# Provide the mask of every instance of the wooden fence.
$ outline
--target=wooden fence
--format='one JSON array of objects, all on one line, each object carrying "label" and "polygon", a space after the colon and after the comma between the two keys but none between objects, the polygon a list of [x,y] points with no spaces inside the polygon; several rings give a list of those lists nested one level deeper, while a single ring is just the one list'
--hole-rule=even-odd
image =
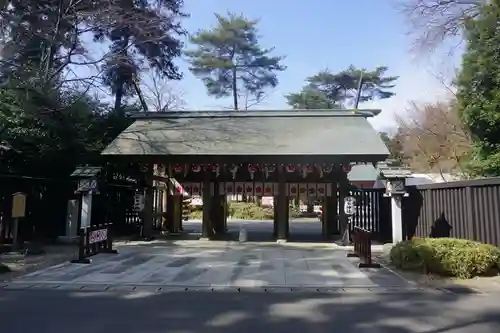
[{"label": "wooden fence", "polygon": [[17,192],[22,192],[26,194],[26,217],[20,220],[18,233],[20,240],[30,240],[44,238],[54,238],[65,233],[65,229],[66,213],[68,200],[73,196],[74,184],[66,179],[41,179],[26,177],[15,175],[0,175],[0,245],[11,242],[12,235],[12,230],[13,222],[11,217],[12,205],[12,195]]},{"label": "wooden fence", "polygon": [[408,188],[409,196],[403,200],[403,214],[404,232],[407,239],[414,237],[453,237],[479,241],[496,245],[500,245],[500,178],[485,179],[413,186]]}]

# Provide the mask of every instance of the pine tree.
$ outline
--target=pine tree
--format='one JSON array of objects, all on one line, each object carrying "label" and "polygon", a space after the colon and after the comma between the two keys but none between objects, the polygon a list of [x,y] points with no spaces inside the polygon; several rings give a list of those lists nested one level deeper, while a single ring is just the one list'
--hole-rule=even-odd
[{"label": "pine tree", "polygon": [[267,88],[273,88],[278,85],[277,72],[283,71],[287,68],[281,64],[283,57],[271,55],[273,49],[263,48],[260,44],[257,26],[258,21],[249,19],[242,15],[230,13],[226,16],[216,14],[217,24],[214,28],[201,30],[191,38],[191,42],[196,47],[186,52],[191,65],[190,69],[194,75],[202,79],[209,94],[217,98],[232,97],[234,110],[241,110],[240,99],[249,95],[253,96],[256,100],[261,100]]}]

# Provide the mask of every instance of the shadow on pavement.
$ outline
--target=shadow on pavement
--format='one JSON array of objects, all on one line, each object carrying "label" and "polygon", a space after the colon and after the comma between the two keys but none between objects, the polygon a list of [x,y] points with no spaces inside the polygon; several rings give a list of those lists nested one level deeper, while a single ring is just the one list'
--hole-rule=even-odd
[{"label": "shadow on pavement", "polygon": [[500,331],[500,310],[495,297],[463,295],[457,295],[448,293],[378,294],[362,290],[356,293],[331,294],[307,292],[230,292],[226,291],[170,292],[139,292],[125,293],[42,290],[5,291],[0,292],[0,320],[2,331],[13,332],[60,333],[64,332],[81,333],[113,332],[172,333],[231,332],[248,333],[264,332],[336,332],[349,333],[353,332],[416,333],[496,333]]}]

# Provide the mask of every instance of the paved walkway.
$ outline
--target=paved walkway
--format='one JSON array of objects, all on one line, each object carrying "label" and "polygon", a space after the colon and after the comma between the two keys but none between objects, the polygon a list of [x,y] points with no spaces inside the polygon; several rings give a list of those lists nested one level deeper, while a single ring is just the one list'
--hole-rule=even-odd
[{"label": "paved walkway", "polygon": [[374,287],[390,288],[397,287],[409,287],[408,282],[386,269],[358,269],[357,260],[346,258],[346,251],[332,247],[261,245],[263,244],[236,244],[229,242],[218,242],[184,241],[169,245],[122,246],[118,255],[103,254],[93,257],[93,261],[90,265],[65,263],[30,274],[16,280],[17,284],[29,284],[94,285],[99,284],[109,286],[135,285],[169,287],[314,287],[350,288],[361,287],[367,288]]}]

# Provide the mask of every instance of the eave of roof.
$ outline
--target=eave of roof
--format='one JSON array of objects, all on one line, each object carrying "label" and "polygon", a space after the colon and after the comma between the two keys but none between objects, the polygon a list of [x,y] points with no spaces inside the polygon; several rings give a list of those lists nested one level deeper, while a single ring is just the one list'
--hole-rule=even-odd
[{"label": "eave of roof", "polygon": [[[188,111],[157,113],[153,112],[134,114],[135,122],[118,136],[102,153],[104,155],[173,157],[178,156],[237,156],[241,157],[256,156],[278,157],[283,156],[342,156],[357,161],[382,161],[388,156],[389,152],[376,131],[371,127],[366,118],[372,117],[381,111],[378,110],[272,110],[270,111]],[[360,158],[367,155],[366,159]]]}]

